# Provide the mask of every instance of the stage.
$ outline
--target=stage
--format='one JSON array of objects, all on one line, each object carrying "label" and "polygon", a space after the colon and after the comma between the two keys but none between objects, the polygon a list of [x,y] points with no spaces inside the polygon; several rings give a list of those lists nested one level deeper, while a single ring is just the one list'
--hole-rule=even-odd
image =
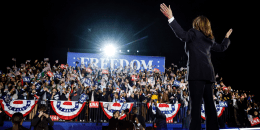
[{"label": "stage", "polygon": [[[69,122],[63,121],[65,122],[54,122],[54,127],[53,125],[54,130],[102,130],[102,126],[108,126],[108,123],[91,123],[73,122]],[[167,126],[168,130],[186,130],[182,128],[182,124],[178,123],[177,124],[171,123],[173,124],[167,124]],[[3,130],[7,128],[12,127],[12,125],[11,121],[8,121],[4,122],[4,127],[0,127],[0,130]],[[31,127],[30,126],[31,122],[25,121],[24,123],[23,121],[23,126],[27,128]],[[146,123],[147,128],[153,125],[150,123]],[[228,128],[227,125],[225,129],[234,129],[238,130],[238,128]],[[205,124],[202,124],[202,129],[205,129]]]}]

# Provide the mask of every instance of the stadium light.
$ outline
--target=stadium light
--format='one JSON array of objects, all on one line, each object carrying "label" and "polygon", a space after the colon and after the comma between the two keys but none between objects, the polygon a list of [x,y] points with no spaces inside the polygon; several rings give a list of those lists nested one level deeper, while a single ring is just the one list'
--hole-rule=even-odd
[{"label": "stadium light", "polygon": [[137,54],[139,51],[140,50],[137,50]]},{"label": "stadium light", "polygon": [[126,51],[129,52],[129,50]]},{"label": "stadium light", "polygon": [[114,46],[112,45],[107,45],[106,47],[105,45],[104,51],[107,56],[113,56],[114,55],[116,50]]}]

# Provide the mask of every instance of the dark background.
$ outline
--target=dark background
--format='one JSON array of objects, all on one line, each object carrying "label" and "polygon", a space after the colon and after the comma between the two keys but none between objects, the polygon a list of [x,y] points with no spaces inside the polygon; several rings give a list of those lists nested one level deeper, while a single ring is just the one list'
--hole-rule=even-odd
[{"label": "dark background", "polygon": [[183,58],[186,65],[187,57],[184,51],[184,43],[179,40],[174,34],[168,25],[167,19],[160,11],[160,4],[164,3],[171,6],[172,11],[175,18],[185,31],[192,28],[192,20],[199,15],[205,15],[211,22],[213,33],[217,42],[221,43],[229,29],[232,28],[233,32],[230,37],[231,45],[224,53],[212,52],[212,61],[216,72],[223,78],[224,84],[229,85],[234,89],[240,89],[253,92],[258,96],[258,55],[258,39],[256,35],[258,14],[255,7],[253,6],[257,4],[248,1],[222,0],[166,0],[162,1],[156,0],[113,0],[50,0],[42,1],[8,1],[2,2],[2,27],[1,56],[1,62],[0,69],[6,74],[6,67],[14,65],[13,57],[17,59],[16,63],[18,67],[27,60],[33,60],[38,59],[41,61],[45,58],[49,58],[52,65],[56,59],[61,63],[66,63],[68,49],[72,52],[100,53],[99,49],[103,47],[108,41],[112,41],[116,46],[124,52],[129,49],[131,51],[125,54],[135,55],[136,50],[140,51],[137,55],[156,56],[166,56],[166,67],[173,63],[178,64]]}]

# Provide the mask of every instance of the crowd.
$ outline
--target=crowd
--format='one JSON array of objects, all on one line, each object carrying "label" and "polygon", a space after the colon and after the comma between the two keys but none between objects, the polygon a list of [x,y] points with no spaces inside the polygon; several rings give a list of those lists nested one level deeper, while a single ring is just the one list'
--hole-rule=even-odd
[{"label": "crowd", "polygon": [[[187,111],[189,108],[189,96],[188,83],[186,80],[187,69],[183,68],[179,68],[173,64],[169,67],[165,68],[165,72],[161,72],[151,67],[138,71],[135,64],[133,67],[128,66],[115,68],[116,69],[107,68],[105,72],[100,68],[91,63],[87,65],[76,63],[76,67],[69,66],[68,64],[59,64],[57,60],[52,66],[48,63],[48,59],[44,59],[44,61],[34,61],[27,60],[25,64],[21,64],[20,67],[14,66],[11,68],[7,66],[7,74],[1,72],[0,89],[0,99],[7,95],[10,95],[11,99],[19,99],[38,100],[38,104],[36,106],[26,118],[27,119],[32,120],[35,116],[39,114],[38,107],[44,105],[47,109],[46,113],[49,115],[56,115],[49,103],[50,100],[77,101],[79,100],[81,94],[86,94],[89,98],[85,99],[87,103],[94,101],[119,102],[135,102],[134,106],[144,118],[145,122],[150,122],[151,118],[147,109],[146,103],[156,99],[160,103],[164,103],[173,104],[180,103],[181,107],[178,113],[174,119],[174,123],[181,123],[186,116],[187,118]],[[256,117],[259,117],[259,102],[256,102],[252,93],[239,90],[234,90],[229,86],[225,86],[221,77],[218,77],[213,89],[214,93],[213,97],[216,103],[220,101],[226,101],[228,105],[223,114],[219,119],[219,123],[235,124],[244,127],[251,126],[249,121]],[[107,118],[101,109],[89,108],[87,104],[78,117],[77,117],[72,121],[95,122],[108,122]],[[55,75],[51,77],[46,74],[50,71]],[[174,81],[179,81],[180,83],[176,85]],[[4,119],[8,120],[7,114]],[[134,109],[129,113],[133,113]],[[1,113],[3,111],[1,107]]]}]

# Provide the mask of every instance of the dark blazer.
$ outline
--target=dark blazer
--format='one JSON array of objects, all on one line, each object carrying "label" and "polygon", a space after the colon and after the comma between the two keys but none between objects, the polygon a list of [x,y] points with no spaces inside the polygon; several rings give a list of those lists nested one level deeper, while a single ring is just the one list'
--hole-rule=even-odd
[{"label": "dark blazer", "polygon": [[211,50],[219,52],[222,52],[226,50],[230,44],[230,40],[228,38],[224,38],[224,39],[221,44],[216,43],[215,40],[213,40],[205,36],[202,32],[192,28],[188,31],[184,31],[181,26],[177,23],[176,19],[174,19],[169,25],[174,32],[177,38],[186,43],[184,48],[186,53],[188,57],[187,66],[187,80],[208,80],[214,83],[216,79],[214,69],[211,60]]},{"label": "dark blazer", "polygon": [[47,130],[48,130],[50,124],[51,127],[52,125],[53,127],[54,123],[49,116],[47,119],[46,116],[45,118],[44,116],[42,121],[38,116],[39,115],[35,115],[31,123],[31,126],[34,126],[34,130],[44,130],[42,129]]},{"label": "dark blazer", "polygon": [[102,94],[104,93],[100,93],[99,96],[99,100],[102,101],[108,102],[108,98],[109,94],[107,91],[105,95]]},{"label": "dark blazer", "polygon": [[94,101],[99,101],[99,93],[98,95],[96,91],[92,90],[91,90],[89,94],[88,93],[90,102],[92,99],[92,92],[94,91]]}]

